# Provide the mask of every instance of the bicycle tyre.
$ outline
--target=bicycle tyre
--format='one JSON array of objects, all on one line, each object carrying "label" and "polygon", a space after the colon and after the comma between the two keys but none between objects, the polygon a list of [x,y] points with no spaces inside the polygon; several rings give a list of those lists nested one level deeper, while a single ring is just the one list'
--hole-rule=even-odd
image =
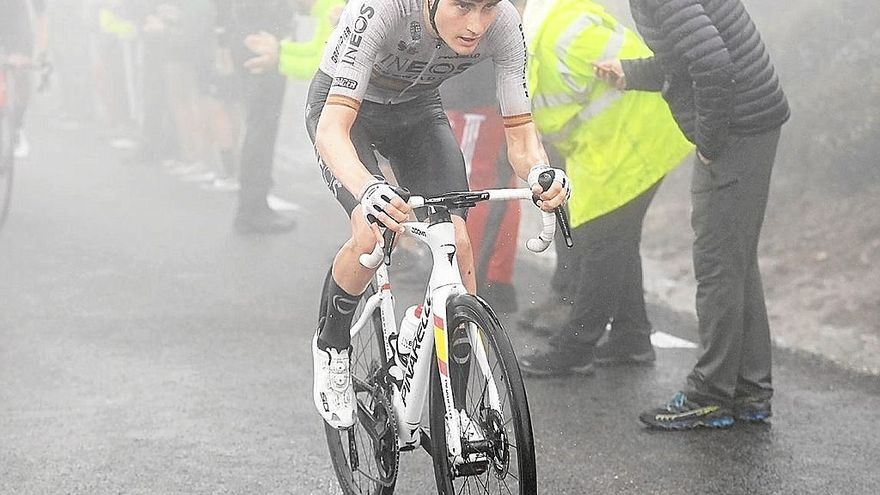
[{"label": "bicycle tyre", "polygon": [[[372,316],[371,320],[352,340],[351,368],[358,406],[359,419],[351,429],[339,430],[323,422],[331,459],[341,490],[347,495],[392,495],[396,483],[399,455],[397,440],[396,421],[388,388],[380,383],[386,360],[380,313],[377,307]],[[352,321],[357,321],[363,310],[365,301],[377,291],[372,283],[366,291]],[[368,430],[370,422],[365,414],[375,417],[385,428],[379,432]],[[352,469],[351,447],[353,442],[356,448],[356,470]],[[378,444],[373,440],[370,432],[379,438]],[[368,390],[364,384],[371,386],[373,390]]]},{"label": "bicycle tyre", "polygon": [[[476,419],[485,437],[494,439],[496,452],[490,460],[485,473],[457,476],[448,455],[444,416],[446,412],[436,356],[432,365],[429,420],[430,424],[432,458],[438,492],[442,495],[465,493],[506,493],[537,494],[537,477],[533,433],[524,382],[510,341],[500,322],[487,304],[476,296],[466,294],[457,297],[448,304],[447,318],[452,337],[449,341],[455,343],[466,323],[475,323],[481,332],[490,366],[499,394],[502,410],[500,426],[493,429],[488,416],[496,416],[490,412],[481,413],[477,408],[484,404],[480,398],[485,397],[485,384],[481,384],[473,377],[482,376],[473,359],[464,360],[463,353],[450,344],[447,368],[453,385],[453,398],[457,409],[464,409],[472,419]],[[462,380],[468,383],[462,387]]]},{"label": "bicycle tyre", "polygon": [[14,165],[15,161],[14,152],[14,143],[12,132],[9,128],[8,122],[3,122],[5,118],[3,109],[0,109],[0,229],[2,229],[8,216],[11,204],[11,199],[14,180]]}]

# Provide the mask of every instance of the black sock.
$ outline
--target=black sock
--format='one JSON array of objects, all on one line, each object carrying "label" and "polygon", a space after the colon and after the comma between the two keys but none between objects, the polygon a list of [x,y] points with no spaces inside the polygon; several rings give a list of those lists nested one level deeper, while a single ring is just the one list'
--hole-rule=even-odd
[{"label": "black sock", "polygon": [[318,335],[318,346],[322,348],[331,347],[338,349],[347,349],[350,345],[350,329],[355,311],[362,295],[353,295],[349,294],[339,287],[333,278],[331,269],[326,278],[321,299],[323,323]]}]

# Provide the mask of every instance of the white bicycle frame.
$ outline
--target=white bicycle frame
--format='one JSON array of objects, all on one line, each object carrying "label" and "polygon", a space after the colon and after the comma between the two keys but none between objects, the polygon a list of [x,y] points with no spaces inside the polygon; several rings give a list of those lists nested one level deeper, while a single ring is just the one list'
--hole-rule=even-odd
[{"label": "white bicycle frame", "polygon": [[[360,261],[365,267],[376,268],[377,292],[367,299],[362,313],[351,329],[352,338],[366,326],[376,308],[380,309],[385,355],[390,364],[389,373],[392,377],[392,402],[397,422],[400,450],[410,450],[419,446],[421,438],[421,420],[427,396],[432,352],[436,349],[437,362],[444,401],[448,453],[460,461],[462,452],[459,414],[454,405],[448,370],[449,330],[447,316],[447,302],[453,297],[467,292],[462,282],[456,254],[454,225],[450,220],[432,224],[425,222],[404,222],[405,234],[418,239],[429,247],[434,262],[423,304],[421,317],[411,351],[408,355],[402,355],[391,343],[391,337],[398,329],[394,313],[394,300],[386,266],[382,263],[384,255],[382,248],[377,245],[373,252],[361,256]],[[488,406],[502,414],[497,386],[492,379],[491,371],[482,337],[475,325],[468,327],[468,336],[474,358],[486,381]],[[553,213],[543,212],[543,231],[535,238],[529,239],[526,245],[531,251],[540,252],[548,247],[554,236],[556,224]],[[494,189],[480,192],[488,195],[487,201],[496,201],[533,199],[530,189]],[[425,198],[414,196],[408,202],[413,207],[425,206]]]}]

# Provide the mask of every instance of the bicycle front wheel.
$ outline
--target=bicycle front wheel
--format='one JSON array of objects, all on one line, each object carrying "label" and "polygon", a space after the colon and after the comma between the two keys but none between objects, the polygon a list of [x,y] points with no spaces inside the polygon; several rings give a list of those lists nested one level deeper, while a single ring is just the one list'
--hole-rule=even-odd
[{"label": "bicycle front wheel", "polygon": [[[529,409],[524,384],[511,343],[497,318],[483,301],[472,295],[460,295],[449,304],[447,315],[450,334],[447,367],[464,453],[454,458],[448,454],[444,403],[437,358],[433,364],[431,384],[430,421],[432,455],[438,492],[444,495],[474,493],[537,494],[536,460]],[[474,343],[482,348],[488,364],[488,374],[475,355]],[[497,390],[497,407],[492,404],[494,393],[492,386]]]},{"label": "bicycle front wheel", "polygon": [[[357,418],[355,425],[348,429],[340,430],[324,424],[331,459],[341,488],[346,495],[392,495],[396,481],[399,455],[396,421],[390,395],[383,383],[386,359],[384,348],[384,339],[379,311],[377,308],[370,317],[368,323],[352,339],[351,367],[352,381],[356,396]],[[365,301],[376,291],[372,283],[364,295],[352,321],[357,321],[364,309]]]}]

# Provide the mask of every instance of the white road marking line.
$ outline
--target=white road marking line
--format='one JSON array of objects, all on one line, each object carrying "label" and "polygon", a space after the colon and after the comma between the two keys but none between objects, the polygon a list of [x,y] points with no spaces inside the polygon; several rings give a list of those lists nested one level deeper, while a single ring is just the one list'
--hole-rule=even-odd
[{"label": "white road marking line", "polygon": [[689,349],[695,349],[699,347],[696,343],[659,331],[657,331],[651,334],[651,341],[653,346],[659,348],[674,349],[672,348]]},{"label": "white road marking line", "polygon": [[269,194],[266,199],[268,205],[272,210],[279,211],[298,211],[302,208],[298,204],[290,202],[273,194]]}]

